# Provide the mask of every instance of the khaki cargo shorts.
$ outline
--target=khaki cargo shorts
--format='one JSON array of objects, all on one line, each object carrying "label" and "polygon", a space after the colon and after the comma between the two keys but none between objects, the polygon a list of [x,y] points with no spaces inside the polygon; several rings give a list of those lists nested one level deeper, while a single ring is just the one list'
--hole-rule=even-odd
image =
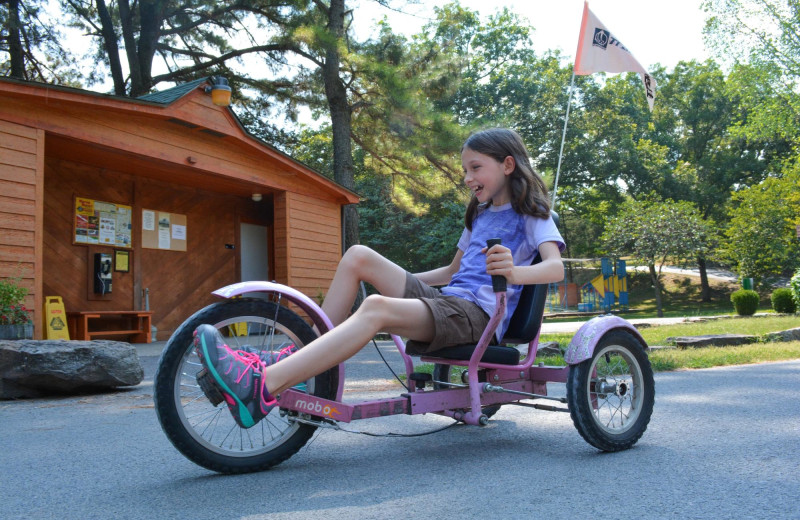
[{"label": "khaki cargo shorts", "polygon": [[420,281],[412,274],[407,271],[404,298],[417,298],[424,302],[430,309],[433,315],[435,324],[435,337],[430,343],[408,340],[406,347],[406,353],[414,355],[427,354],[446,347],[470,343],[477,344],[490,318],[480,306],[461,297],[442,294],[438,289],[431,287]]}]

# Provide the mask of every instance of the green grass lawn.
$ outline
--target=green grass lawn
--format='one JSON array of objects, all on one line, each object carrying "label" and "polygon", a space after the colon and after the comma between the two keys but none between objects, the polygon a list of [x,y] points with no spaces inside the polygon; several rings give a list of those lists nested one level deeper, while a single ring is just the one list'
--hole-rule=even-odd
[{"label": "green grass lawn", "polygon": [[[800,340],[791,342],[780,342],[758,343],[750,345],[725,347],[709,347],[693,349],[659,349],[651,352],[650,357],[654,370],[659,371],[754,363],[794,359],[800,359]],[[723,318],[700,322],[693,322],[644,328],[639,331],[649,345],[667,345],[669,337],[730,333],[761,336],[767,333],[800,327],[800,316],[777,316]],[[566,348],[573,334],[543,334],[539,341],[557,341],[562,348]],[[563,359],[556,356],[548,356],[537,360],[549,365],[564,365]]]},{"label": "green grass lawn", "polygon": [[[766,333],[800,327],[800,316],[775,315],[762,317],[738,317],[714,319],[714,320],[648,327],[639,330],[648,345],[668,345],[667,338],[679,336],[698,336],[702,335],[731,333],[735,334],[762,335]],[[540,341],[556,341],[564,348],[572,338],[573,333],[560,333],[558,334],[542,334]]]},{"label": "green grass lawn", "polygon": [[708,368],[719,366],[737,365],[800,359],[800,341],[787,342],[761,343],[749,345],[730,347],[710,347],[694,349],[671,349],[659,350],[651,352],[649,357],[653,368],[655,372],[688,369]]}]

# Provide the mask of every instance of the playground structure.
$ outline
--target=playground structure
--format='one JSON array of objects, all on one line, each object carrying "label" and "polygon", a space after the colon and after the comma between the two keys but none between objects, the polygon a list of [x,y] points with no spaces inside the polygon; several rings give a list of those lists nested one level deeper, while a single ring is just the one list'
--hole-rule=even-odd
[{"label": "playground structure", "polygon": [[613,310],[628,310],[627,273],[625,260],[617,260],[616,265],[608,258],[600,258],[600,273],[581,285],[578,293],[578,283],[568,283],[567,269],[566,264],[570,262],[586,261],[565,259],[565,275],[563,281],[550,284],[547,302],[548,312],[568,312],[572,310],[579,312],[609,312]]}]

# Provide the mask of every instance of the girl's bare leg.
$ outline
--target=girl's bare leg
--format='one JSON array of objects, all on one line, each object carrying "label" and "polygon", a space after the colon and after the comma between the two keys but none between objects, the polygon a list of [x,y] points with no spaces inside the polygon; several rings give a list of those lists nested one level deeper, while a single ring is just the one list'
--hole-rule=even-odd
[{"label": "girl's bare leg", "polygon": [[366,246],[355,245],[348,249],[339,263],[337,269],[322,306],[323,310],[335,326],[343,322],[350,312],[354,302],[362,280],[371,284],[379,291],[381,295],[393,297],[402,297],[405,289],[405,270]]},{"label": "girl's bare leg", "polygon": [[427,305],[420,300],[387,297],[380,295],[370,295],[354,314],[335,328],[310,343],[291,356],[266,368],[265,377],[268,391],[273,395],[310,378],[348,359],[358,352],[377,332],[386,332],[421,341],[432,341],[435,332],[433,316]]}]

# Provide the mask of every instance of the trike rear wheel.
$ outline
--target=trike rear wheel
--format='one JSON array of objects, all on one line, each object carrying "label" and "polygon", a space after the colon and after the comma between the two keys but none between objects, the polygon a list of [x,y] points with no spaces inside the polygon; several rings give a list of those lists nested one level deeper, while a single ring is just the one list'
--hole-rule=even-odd
[{"label": "trike rear wheel", "polygon": [[603,451],[610,452],[627,449],[634,445],[646,430],[654,405],[654,381],[651,365],[641,342],[628,331],[615,330],[606,334],[597,345],[591,358],[570,367],[567,385],[568,404],[573,422],[580,434],[589,444]]},{"label": "trike rear wheel", "polygon": [[[310,326],[291,310],[275,302],[252,298],[226,300],[213,304],[197,312],[182,324],[169,340],[161,356],[155,378],[154,396],[156,411],[164,432],[175,447],[190,460],[211,470],[223,473],[240,473],[264,470],[285,460],[295,453],[308,441],[317,427],[292,420],[296,416],[276,408],[252,428],[243,429],[235,423],[225,404],[213,405],[200,388],[197,378],[203,367],[192,346],[193,332],[200,324],[211,324],[219,330],[233,350],[247,347],[276,352],[292,343],[299,349],[317,337]],[[324,398],[334,398],[339,372],[333,368],[295,387]]]}]

